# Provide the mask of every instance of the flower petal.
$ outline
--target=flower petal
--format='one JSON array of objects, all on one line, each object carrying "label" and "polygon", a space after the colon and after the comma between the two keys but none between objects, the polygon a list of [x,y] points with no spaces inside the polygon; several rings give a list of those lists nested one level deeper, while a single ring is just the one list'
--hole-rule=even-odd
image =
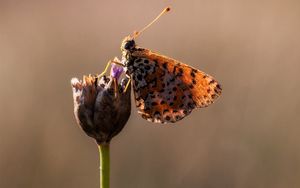
[{"label": "flower petal", "polygon": [[112,64],[111,73],[111,77],[118,79],[119,79],[120,75],[122,74],[124,70],[123,67],[121,67],[115,64]]}]

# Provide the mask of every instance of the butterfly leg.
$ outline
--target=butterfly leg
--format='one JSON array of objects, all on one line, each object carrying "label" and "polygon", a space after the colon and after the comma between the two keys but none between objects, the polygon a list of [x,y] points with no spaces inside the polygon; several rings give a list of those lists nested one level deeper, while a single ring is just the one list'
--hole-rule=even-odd
[{"label": "butterfly leg", "polygon": [[113,78],[114,90],[115,97],[118,98],[118,93],[119,95],[118,88],[118,82],[116,78]]},{"label": "butterfly leg", "polygon": [[131,82],[131,78],[130,77],[127,83],[123,92],[125,93],[127,90]]},{"label": "butterfly leg", "polygon": [[110,65],[113,63],[124,67],[124,65],[116,56],[113,60],[109,60],[103,72],[99,75],[98,74],[98,78],[99,78],[105,75]]},{"label": "butterfly leg", "polygon": [[112,62],[111,60],[109,61],[108,62],[103,72],[99,75],[98,74],[98,79],[105,75],[108,69]]},{"label": "butterfly leg", "polygon": [[117,58],[119,57],[114,57],[114,60],[113,58],[112,63],[116,64],[123,67],[125,66],[122,62],[122,61]]}]

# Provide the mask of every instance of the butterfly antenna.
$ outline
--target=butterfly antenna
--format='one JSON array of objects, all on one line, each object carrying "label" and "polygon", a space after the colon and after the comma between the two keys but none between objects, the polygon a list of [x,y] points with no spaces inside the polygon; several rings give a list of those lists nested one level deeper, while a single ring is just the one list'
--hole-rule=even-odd
[{"label": "butterfly antenna", "polygon": [[139,31],[135,31],[133,35],[133,38],[136,38],[137,37],[144,31],[154,23],[164,14],[170,11],[170,7],[166,7],[155,19],[142,29]]}]

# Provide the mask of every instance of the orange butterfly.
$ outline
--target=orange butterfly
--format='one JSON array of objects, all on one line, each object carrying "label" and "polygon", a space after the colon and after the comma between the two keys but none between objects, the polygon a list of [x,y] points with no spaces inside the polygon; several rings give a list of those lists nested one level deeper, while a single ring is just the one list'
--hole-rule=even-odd
[{"label": "orange butterfly", "polygon": [[209,75],[201,71],[183,63],[168,57],[159,54],[147,49],[136,46],[135,39],[138,35],[158,19],[161,15],[170,10],[170,8],[166,8],[149,24],[139,32],[135,32],[132,36],[126,36],[121,45],[122,59],[121,61],[116,58],[111,62],[125,67],[126,75],[130,77],[137,107],[140,113],[144,119],[157,123],[175,122],[190,114],[193,109],[205,107],[214,102],[220,95],[222,89],[216,80]]}]

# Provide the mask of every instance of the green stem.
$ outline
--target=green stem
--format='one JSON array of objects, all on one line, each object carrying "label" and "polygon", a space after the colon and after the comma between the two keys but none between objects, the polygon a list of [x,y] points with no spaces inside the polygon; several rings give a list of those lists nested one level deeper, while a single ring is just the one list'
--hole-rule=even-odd
[{"label": "green stem", "polygon": [[105,143],[107,144],[102,144],[98,145],[99,150],[100,164],[100,188],[109,188],[110,186],[110,164],[109,147],[109,143]]}]

